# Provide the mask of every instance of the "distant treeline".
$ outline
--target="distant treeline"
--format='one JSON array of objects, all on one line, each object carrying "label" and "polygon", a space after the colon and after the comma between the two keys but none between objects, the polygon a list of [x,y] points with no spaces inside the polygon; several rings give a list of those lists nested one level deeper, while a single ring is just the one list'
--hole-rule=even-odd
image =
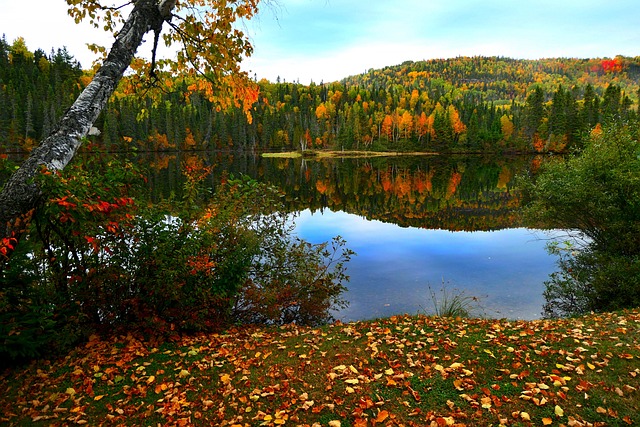
[{"label": "distant treeline", "polygon": [[[580,145],[585,135],[611,120],[637,122],[640,72],[640,58],[618,57],[611,59],[546,59],[537,61],[492,57],[467,57],[406,63],[346,78],[339,82],[304,85],[296,83],[259,81],[260,95],[249,121],[240,108],[217,111],[205,95],[190,91],[185,82],[171,85],[173,91],[152,97],[143,94],[118,91],[95,125],[101,134],[90,138],[108,150],[136,149],[141,150],[216,149],[252,150],[334,149],[459,152],[515,151],[559,151]],[[31,53],[20,38],[10,44],[3,38],[0,42],[0,149],[5,151],[28,150],[47,133],[91,77],[64,48],[48,54],[40,50]]]}]

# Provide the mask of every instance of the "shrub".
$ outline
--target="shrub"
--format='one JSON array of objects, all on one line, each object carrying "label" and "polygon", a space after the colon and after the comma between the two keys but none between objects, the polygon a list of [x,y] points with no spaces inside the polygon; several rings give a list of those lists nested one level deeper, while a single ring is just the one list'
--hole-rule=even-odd
[{"label": "shrub", "polygon": [[[313,245],[291,237],[292,225],[280,202],[281,196],[276,189],[244,177],[226,180],[209,198],[201,185],[209,171],[199,160],[192,160],[185,168],[184,197],[151,204],[147,201],[140,174],[131,164],[93,156],[83,164],[75,165],[60,173],[45,173],[40,186],[48,197],[34,217],[28,235],[20,241],[16,250],[2,272],[0,302],[0,356],[37,356],[48,349],[64,348],[94,332],[122,327],[142,329],[154,333],[215,330],[238,321],[277,323],[293,322],[315,324],[329,320],[331,308],[344,303],[339,297],[346,279],[344,264],[351,254],[339,238],[333,244]],[[64,331],[64,335],[50,332]]]},{"label": "shrub", "polygon": [[588,311],[610,310],[640,306],[640,145],[629,126],[618,125],[607,128],[603,132],[592,135],[582,152],[567,159],[559,159],[545,163],[539,176],[524,185],[524,214],[529,225],[541,228],[555,228],[567,230],[575,242],[571,251],[558,252],[558,245],[549,248],[560,255],[559,264],[560,271],[554,274],[547,283],[545,311],[547,315],[576,314]]}]

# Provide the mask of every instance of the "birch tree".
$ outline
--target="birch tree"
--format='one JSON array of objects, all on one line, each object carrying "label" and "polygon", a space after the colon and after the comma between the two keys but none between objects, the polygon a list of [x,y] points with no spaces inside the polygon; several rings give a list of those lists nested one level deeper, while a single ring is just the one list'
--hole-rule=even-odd
[{"label": "birch tree", "polygon": [[[71,161],[97,118],[118,85],[126,70],[134,63],[138,84],[151,85],[171,84],[162,76],[191,75],[190,90],[202,91],[222,108],[232,103],[242,106],[246,113],[258,95],[246,73],[240,70],[241,59],[252,54],[252,47],[246,35],[238,26],[238,21],[251,19],[258,11],[259,0],[150,0],[134,0],[119,6],[107,5],[108,0],[67,0],[69,14],[77,23],[87,19],[94,27],[115,33],[115,40],[109,51],[95,45],[94,50],[105,52],[105,57],[93,78],[59,122],[7,182],[0,193],[0,246],[4,253],[9,253],[24,230],[25,225],[43,195],[33,180],[43,170],[61,170]],[[134,61],[138,49],[149,32],[153,37],[152,57],[150,61]],[[157,48],[161,42],[168,46],[177,46],[180,50],[171,58],[157,58]],[[130,11],[125,18],[123,11]]]}]

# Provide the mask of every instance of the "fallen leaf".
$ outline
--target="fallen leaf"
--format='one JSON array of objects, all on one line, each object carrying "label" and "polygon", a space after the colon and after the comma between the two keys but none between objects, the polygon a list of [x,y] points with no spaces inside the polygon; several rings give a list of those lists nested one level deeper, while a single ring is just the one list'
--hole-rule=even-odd
[{"label": "fallen leaf", "polygon": [[378,413],[378,414],[375,421],[378,423],[381,423],[385,421],[389,416],[389,415],[388,411],[384,410],[383,410]]}]

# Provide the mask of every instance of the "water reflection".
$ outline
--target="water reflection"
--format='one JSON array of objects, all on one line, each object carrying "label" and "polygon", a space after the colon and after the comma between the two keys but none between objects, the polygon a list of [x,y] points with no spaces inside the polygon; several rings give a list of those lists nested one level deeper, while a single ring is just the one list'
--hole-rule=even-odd
[{"label": "water reflection", "polygon": [[481,305],[486,316],[525,319],[539,318],[543,302],[543,282],[554,268],[554,258],[548,255],[544,249],[545,243],[535,232],[524,228],[505,229],[497,231],[456,232],[405,227],[364,218],[356,215],[328,210],[312,212],[307,209],[296,220],[296,232],[300,237],[316,243],[325,241],[338,234],[346,239],[350,248],[359,254],[349,263],[348,270],[351,279],[346,296],[351,306],[335,314],[337,318],[343,321],[366,319],[405,313],[433,312],[433,304],[429,296],[429,284],[436,291],[444,280],[449,288],[464,290],[466,295],[481,297]]},{"label": "water reflection", "polygon": [[[439,289],[443,279],[449,288],[465,289],[466,295],[480,296],[487,316],[529,319],[540,317],[543,303],[543,283],[555,268],[554,258],[546,254],[544,241],[522,226],[516,212],[521,199],[514,177],[534,172],[539,166],[541,158],[462,156],[407,156],[370,158],[310,159],[266,158],[246,154],[208,153],[205,161],[214,168],[209,182],[213,188],[227,175],[245,174],[278,187],[284,192],[287,212],[302,212],[297,221],[297,233],[303,238],[316,243],[327,241],[340,234],[357,254],[347,266],[351,279],[346,297],[351,306],[336,316],[345,321],[433,310],[428,287]],[[152,166],[149,180],[152,193],[159,198],[174,192],[179,195],[182,187],[180,169],[195,153],[177,153],[169,159],[157,156],[143,161]]]}]

